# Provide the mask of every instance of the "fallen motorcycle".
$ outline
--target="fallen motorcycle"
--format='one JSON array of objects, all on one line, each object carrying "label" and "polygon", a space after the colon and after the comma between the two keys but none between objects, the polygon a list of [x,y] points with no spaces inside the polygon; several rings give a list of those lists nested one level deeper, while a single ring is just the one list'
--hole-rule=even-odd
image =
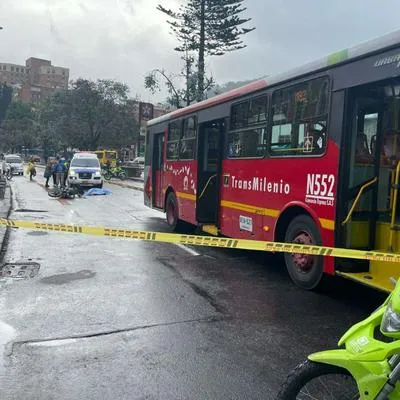
[{"label": "fallen motorcycle", "polygon": [[51,197],[55,198],[74,199],[77,194],[80,198],[81,197],[83,193],[77,187],[73,186],[65,187],[60,187],[56,186],[48,190],[48,195]]},{"label": "fallen motorcycle", "polygon": [[394,290],[388,297],[382,306],[372,313],[369,317],[353,326],[343,335],[339,342],[339,347],[345,348],[320,352],[309,355],[307,360],[301,363],[290,373],[275,400],[314,399],[340,399],[383,400],[400,399],[400,281],[398,281]]}]

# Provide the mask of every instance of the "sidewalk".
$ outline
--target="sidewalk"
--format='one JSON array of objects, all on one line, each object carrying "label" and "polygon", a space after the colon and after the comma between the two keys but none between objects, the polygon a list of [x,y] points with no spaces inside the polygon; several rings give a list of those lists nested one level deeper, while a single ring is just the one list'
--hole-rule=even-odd
[{"label": "sidewalk", "polygon": [[118,180],[103,181],[107,184],[111,184],[119,186],[126,188],[142,191],[143,193],[144,189],[144,182],[129,180],[129,177],[128,180],[122,181]]},{"label": "sidewalk", "polygon": [[[4,199],[0,200],[0,218],[8,218],[12,205],[12,193],[9,185],[7,183]],[[4,226],[0,226],[0,264],[2,261],[3,256],[2,252],[3,253],[5,249],[4,247],[9,234],[7,232],[11,228],[8,228]]]}]

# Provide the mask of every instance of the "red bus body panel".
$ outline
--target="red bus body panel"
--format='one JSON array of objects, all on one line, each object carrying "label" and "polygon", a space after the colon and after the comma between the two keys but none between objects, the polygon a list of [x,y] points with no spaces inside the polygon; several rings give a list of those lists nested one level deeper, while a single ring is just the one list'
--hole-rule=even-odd
[{"label": "red bus body panel", "polygon": [[[306,158],[274,158],[255,160],[224,160],[222,166],[224,178],[221,185],[219,225],[222,234],[230,237],[271,241],[276,240],[276,227],[280,216],[290,207],[300,207],[310,214],[319,228],[324,246],[334,246],[334,223],[335,219],[338,148],[334,142],[330,141],[326,154],[322,157]],[[326,258],[325,272],[334,273],[333,259]],[[251,218],[252,224],[241,229],[239,216]],[[314,183],[312,192],[311,183]]]},{"label": "red bus body panel", "polygon": [[[334,236],[338,158],[339,154],[337,146],[333,141],[329,141],[325,155],[318,157],[300,157],[253,159],[223,159],[220,183],[219,216],[218,225],[222,235],[237,238],[272,241],[276,239],[276,227],[280,216],[290,207],[300,207],[310,214],[319,228],[325,246],[334,246]],[[162,191],[164,198],[169,191],[174,191],[178,201],[180,219],[196,225],[197,161],[166,161],[164,165],[163,178],[164,185]],[[325,272],[334,273],[333,258],[325,257]],[[250,223],[243,227],[240,222],[243,218]]]},{"label": "red bus body panel", "polygon": [[174,191],[178,201],[179,211],[179,218],[193,224],[197,224],[196,219],[196,204],[197,182],[197,161],[166,161],[164,171],[164,182],[167,182],[164,186],[164,194],[171,190]]}]

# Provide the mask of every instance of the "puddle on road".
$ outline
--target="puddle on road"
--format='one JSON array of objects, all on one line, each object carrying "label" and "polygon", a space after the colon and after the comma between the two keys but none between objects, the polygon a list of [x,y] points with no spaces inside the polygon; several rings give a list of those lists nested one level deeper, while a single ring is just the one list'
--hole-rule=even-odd
[{"label": "puddle on road", "polygon": [[28,235],[37,236],[41,236],[49,234],[47,233],[49,232],[39,231],[30,231],[26,234]]},{"label": "puddle on road", "polygon": [[19,262],[15,263],[6,263],[0,270],[0,276],[5,277],[17,279],[31,279],[35,277],[38,273],[40,268],[40,264],[33,262]]},{"label": "puddle on road", "polygon": [[60,274],[49,276],[40,280],[40,282],[47,284],[60,285],[69,283],[78,280],[88,279],[93,278],[96,274],[97,273],[89,270],[82,270],[74,273],[70,273]]}]

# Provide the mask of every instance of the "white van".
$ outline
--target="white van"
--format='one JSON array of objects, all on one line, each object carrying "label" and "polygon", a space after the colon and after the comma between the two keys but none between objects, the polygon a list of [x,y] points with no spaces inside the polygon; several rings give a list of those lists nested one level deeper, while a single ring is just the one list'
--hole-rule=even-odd
[{"label": "white van", "polygon": [[8,154],[4,156],[4,161],[12,167],[13,173],[14,174],[19,175],[23,175],[24,173],[23,161],[21,157],[19,155],[13,154]]},{"label": "white van", "polygon": [[73,157],[70,164],[68,174],[68,184],[72,186],[93,187],[102,188],[103,182],[100,164],[96,154],[92,153],[76,153]]}]

